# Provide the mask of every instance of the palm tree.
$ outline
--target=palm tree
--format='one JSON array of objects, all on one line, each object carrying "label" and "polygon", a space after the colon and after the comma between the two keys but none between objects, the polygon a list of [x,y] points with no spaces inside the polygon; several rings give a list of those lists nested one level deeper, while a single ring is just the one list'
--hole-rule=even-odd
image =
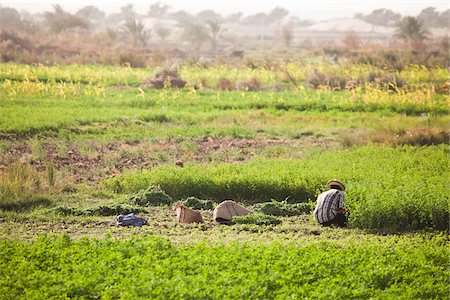
[{"label": "palm tree", "polygon": [[21,17],[17,10],[13,8],[5,7],[0,6],[0,27],[2,27],[13,26],[21,22]]},{"label": "palm tree", "polygon": [[105,42],[108,46],[112,46],[120,36],[120,32],[118,30],[114,29],[108,27],[104,33],[103,32],[104,39],[105,37]]},{"label": "palm tree", "polygon": [[155,32],[158,36],[160,39],[162,44],[164,44],[165,41],[168,36],[170,35],[171,31],[169,28],[161,26],[157,26],[155,30]]},{"label": "palm tree", "polygon": [[134,46],[144,46],[148,43],[147,42],[150,37],[150,31],[145,29],[145,26],[142,20],[138,19],[132,19],[130,18],[125,21],[125,23],[122,27],[123,34],[126,39],[131,39],[132,42]]},{"label": "palm tree", "polygon": [[155,2],[157,3],[152,4],[148,13],[146,14],[150,17],[153,17],[159,19],[160,19],[166,15],[169,8],[169,6],[160,2]]},{"label": "palm tree", "polygon": [[293,30],[293,25],[292,23],[284,25],[281,29],[281,32],[282,38],[284,42],[286,47],[290,47],[291,44],[294,37]]},{"label": "palm tree", "polygon": [[86,21],[79,17],[71,14],[64,11],[60,5],[54,5],[53,7],[55,11],[53,12],[46,12],[44,16],[49,26],[51,31],[55,33],[59,33],[67,29],[72,28],[78,28],[87,29],[88,25]]},{"label": "palm tree", "polygon": [[137,15],[137,14],[134,10],[134,5],[132,4],[128,4],[120,8],[121,11],[120,14],[121,15],[123,19],[127,20],[128,19],[132,19],[136,17]]},{"label": "palm tree", "polygon": [[191,24],[187,24],[184,30],[184,38],[192,43],[196,52],[198,53],[203,43],[207,41],[209,37],[208,31],[206,27],[202,24],[201,24],[189,23]]},{"label": "palm tree", "polygon": [[396,37],[405,41],[409,42],[413,42],[422,41],[428,38],[429,33],[424,27],[423,23],[421,19],[415,17],[407,16],[398,24],[395,34]]},{"label": "palm tree", "polygon": [[209,26],[210,34],[210,39],[213,52],[214,51],[215,51],[217,46],[217,42],[218,36],[221,30],[221,26],[222,24],[221,20],[217,18],[218,19],[206,21],[208,26]]}]

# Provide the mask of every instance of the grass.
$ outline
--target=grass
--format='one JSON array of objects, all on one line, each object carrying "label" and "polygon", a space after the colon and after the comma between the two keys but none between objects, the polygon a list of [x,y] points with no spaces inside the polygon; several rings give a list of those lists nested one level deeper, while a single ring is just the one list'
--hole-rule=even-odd
[{"label": "grass", "polygon": [[283,222],[276,217],[270,215],[259,213],[253,213],[245,216],[239,216],[233,217],[233,223],[240,224],[246,224],[265,225],[277,225],[282,223]]},{"label": "grass", "polygon": [[35,206],[48,205],[52,202],[49,198],[47,190],[44,184],[42,176],[35,171],[32,167],[26,164],[16,163],[11,165],[10,165],[4,174],[0,174],[0,209],[5,210],[26,210]]},{"label": "grass", "polygon": [[[299,126],[305,126],[304,131],[322,132],[329,135],[332,128],[337,130],[352,126],[385,131],[386,124],[414,124],[413,126],[430,126],[426,123],[440,123],[439,128],[445,129],[448,121],[448,100],[442,95],[436,95],[428,99],[419,99],[415,102],[403,102],[414,99],[414,95],[378,95],[386,101],[382,103],[366,103],[363,94],[351,102],[352,94],[311,91],[300,95],[294,92],[280,94],[224,92],[202,92],[195,95],[189,95],[189,91],[149,91],[143,96],[134,91],[120,92],[110,92],[104,97],[97,96],[60,98],[52,96],[41,99],[31,99],[27,97],[15,99],[3,99],[0,103],[0,134],[10,136],[26,137],[43,136],[59,136],[92,138],[100,136],[118,138],[137,136],[165,137],[174,136],[219,136],[254,137],[259,135],[289,137],[298,135]],[[311,125],[312,119],[320,121]],[[347,119],[351,114],[352,125]],[[404,123],[398,119],[406,119],[407,123]],[[148,106],[149,101],[154,104]]]}]

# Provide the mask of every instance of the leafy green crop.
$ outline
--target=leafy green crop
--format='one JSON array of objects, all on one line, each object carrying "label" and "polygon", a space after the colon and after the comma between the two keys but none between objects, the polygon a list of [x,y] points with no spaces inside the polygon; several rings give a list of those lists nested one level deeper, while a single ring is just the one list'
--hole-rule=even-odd
[{"label": "leafy green crop", "polygon": [[303,214],[307,214],[311,212],[313,208],[312,203],[295,203],[291,204],[286,201],[277,201],[272,199],[272,201],[268,202],[258,203],[252,206],[251,209],[256,212],[259,212],[263,214],[275,216],[290,216]]},{"label": "leafy green crop", "polygon": [[192,197],[187,197],[186,199],[179,201],[179,203],[184,205],[193,209],[197,209],[210,210],[214,209],[214,202],[210,200],[205,200],[199,199],[195,197],[191,196]]},{"label": "leafy green crop", "polygon": [[164,166],[145,171],[131,172],[106,181],[108,187],[119,186],[126,192],[136,191],[150,185],[158,185],[173,198],[178,199],[193,195],[200,198],[220,200],[233,199],[249,204],[275,199],[281,201],[289,196],[289,202],[295,203],[315,201],[318,194],[325,189],[325,183],[332,178],[340,178],[347,186],[347,206],[351,208],[350,221],[353,225],[364,228],[381,228],[388,227],[400,229],[414,229],[431,227],[442,230],[447,229],[449,218],[449,202],[448,179],[449,166],[447,146],[435,146],[419,148],[408,146],[389,148],[371,146],[340,151],[326,152],[300,160],[258,160],[244,164],[223,164],[207,167],[196,165],[187,165],[183,168]]},{"label": "leafy green crop", "polygon": [[449,275],[447,249],[447,237],[439,235],[424,243],[422,238],[397,238],[380,239],[378,243],[357,241],[343,245],[328,241],[304,245],[292,244],[283,245],[276,243],[264,245],[237,244],[239,243],[210,245],[203,243],[176,246],[164,239],[146,236],[137,237],[124,241],[109,238],[102,240],[83,239],[76,242],[66,235],[59,237],[41,236],[35,243],[0,241],[0,294],[10,299],[78,298],[93,299],[143,298],[160,299],[261,299],[313,298],[328,299],[332,298],[349,299],[444,299],[448,297]]},{"label": "leafy green crop", "polygon": [[142,190],[130,198],[128,201],[130,204],[144,206],[148,207],[148,206],[171,205],[173,202],[173,198],[168,195],[158,186],[150,186],[148,189]]},{"label": "leafy green crop", "polygon": [[144,213],[147,211],[141,207],[136,207],[124,204],[118,204],[116,205],[101,205],[97,207],[93,208],[85,209],[77,209],[72,207],[62,206],[51,209],[50,212],[55,212],[62,215],[67,216],[73,215],[74,216],[108,216],[121,215],[133,213],[136,214],[140,213]]}]

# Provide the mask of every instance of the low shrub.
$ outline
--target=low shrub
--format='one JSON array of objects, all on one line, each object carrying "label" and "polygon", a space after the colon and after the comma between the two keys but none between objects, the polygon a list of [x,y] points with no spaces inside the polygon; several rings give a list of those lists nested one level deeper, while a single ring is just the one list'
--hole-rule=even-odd
[{"label": "low shrub", "polygon": [[380,68],[388,68],[388,69],[401,71],[413,64],[418,64],[430,67],[441,66],[439,67],[447,68],[449,61],[448,55],[445,51],[439,52],[423,52],[419,53],[412,51],[382,50],[384,51],[376,51],[372,52],[362,51],[350,53],[349,61],[352,63],[361,64],[365,64]]},{"label": "low shrub", "polygon": [[403,134],[395,136],[393,143],[404,145],[423,146],[443,144],[449,144],[450,138],[450,131],[432,129],[428,128],[415,128],[407,131]]},{"label": "low shrub", "polygon": [[178,202],[190,208],[195,209],[210,210],[214,209],[214,202],[210,200],[205,200],[199,199],[195,197],[192,196]]},{"label": "low shrub", "polygon": [[277,201],[273,199],[271,202],[258,203],[252,206],[251,210],[267,215],[278,216],[292,216],[297,215],[306,214],[310,213],[313,208],[313,202],[302,203],[298,203],[290,204],[285,201]]},{"label": "low shrub", "polygon": [[101,216],[106,216],[123,215],[132,213],[137,214],[146,212],[146,210],[140,207],[135,207],[127,205],[121,204],[117,204],[119,205],[108,206],[110,205],[102,205],[96,208],[88,209],[84,210],[83,213],[84,215]]},{"label": "low shrub", "polygon": [[216,89],[220,90],[224,90],[231,91],[235,89],[235,87],[233,83],[228,79],[223,77],[221,77],[220,79],[219,77],[216,87]]},{"label": "low shrub", "polygon": [[65,216],[73,215],[75,216],[79,216],[83,215],[80,210],[77,209],[69,206],[59,206],[61,207],[56,207],[49,210],[49,212],[55,213],[58,214]]},{"label": "low shrub", "polygon": [[143,88],[154,88],[158,89],[169,88],[184,88],[187,83],[185,80],[181,79],[179,75],[177,70],[173,69],[163,69],[158,71],[154,74],[154,78],[145,82],[145,83],[140,86]]},{"label": "low shrub", "polygon": [[262,91],[263,89],[261,82],[255,77],[252,78],[248,80],[246,80],[236,81],[236,90],[247,91]]},{"label": "low shrub", "polygon": [[66,216],[108,216],[123,215],[132,213],[137,214],[146,212],[146,210],[141,207],[134,207],[129,205],[123,204],[117,204],[115,205],[102,205],[96,208],[82,209],[73,208],[73,207],[62,206],[51,209],[50,212],[52,212]]},{"label": "low shrub", "polygon": [[130,198],[128,201],[130,204],[148,207],[149,206],[154,206],[169,205],[173,204],[173,199],[167,194],[158,186],[152,186],[148,188],[139,192]]},{"label": "low shrub", "polygon": [[113,60],[115,64],[122,65],[129,65],[130,67],[137,68],[141,68],[146,67],[146,63],[147,57],[143,54],[130,51],[118,51],[113,56]]},{"label": "low shrub", "polygon": [[388,90],[397,92],[401,89],[405,87],[406,87],[406,80],[403,78],[394,73],[370,73],[367,79],[366,80],[374,87],[383,90]]},{"label": "low shrub", "polygon": [[249,215],[241,216],[237,216],[233,217],[233,223],[238,224],[245,224],[264,225],[277,225],[283,222],[274,216],[258,213],[254,213]]},{"label": "low shrub", "polygon": [[335,74],[327,74],[320,72],[316,70],[312,70],[305,79],[306,84],[313,88],[318,89],[321,87],[328,87],[332,89],[341,90],[345,90],[347,86],[347,82],[348,78],[341,77]]}]

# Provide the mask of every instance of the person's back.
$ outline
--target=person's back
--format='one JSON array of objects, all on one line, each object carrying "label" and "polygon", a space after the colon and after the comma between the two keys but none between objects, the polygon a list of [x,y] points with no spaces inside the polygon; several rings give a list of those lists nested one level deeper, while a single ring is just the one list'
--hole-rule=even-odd
[{"label": "person's back", "polygon": [[314,219],[319,223],[324,223],[332,220],[337,216],[337,211],[343,207],[344,195],[340,190],[335,189],[331,189],[322,193],[318,196],[317,203],[316,207],[314,211]]},{"label": "person's back", "polygon": [[340,181],[336,180],[332,180],[327,183],[327,186],[331,189],[324,192],[319,195],[317,199],[317,203],[313,214],[314,220],[324,226],[329,226],[333,224],[337,226],[341,227],[346,225],[347,219],[344,214],[345,210],[344,206],[345,197],[342,191],[346,189]]}]

